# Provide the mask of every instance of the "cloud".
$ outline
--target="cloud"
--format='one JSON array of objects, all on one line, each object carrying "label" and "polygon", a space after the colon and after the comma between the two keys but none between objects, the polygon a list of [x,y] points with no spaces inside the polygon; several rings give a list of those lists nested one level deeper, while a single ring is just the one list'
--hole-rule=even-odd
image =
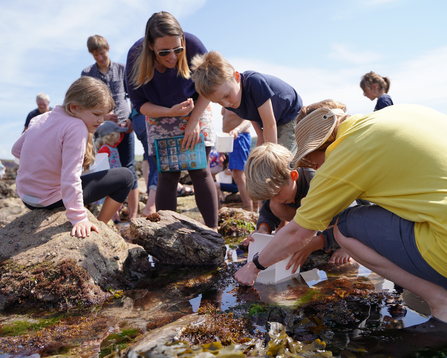
[{"label": "cloud", "polygon": [[341,44],[333,44],[332,46],[333,52],[330,53],[329,56],[331,58],[338,61],[351,63],[357,65],[369,64],[373,63],[378,62],[382,59],[382,56],[374,52],[370,51],[356,52],[349,49],[345,45]]}]

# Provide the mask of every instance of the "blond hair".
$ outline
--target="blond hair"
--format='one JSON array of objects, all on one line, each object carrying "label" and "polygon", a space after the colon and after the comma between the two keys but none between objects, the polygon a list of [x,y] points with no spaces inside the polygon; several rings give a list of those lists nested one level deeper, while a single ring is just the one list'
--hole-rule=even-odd
[{"label": "blond hair", "polygon": [[211,51],[210,52],[202,55],[198,54],[193,57],[191,61],[193,74],[191,75],[192,79],[195,84],[196,90],[199,94],[205,98],[215,92],[216,88],[224,83],[229,82],[234,79],[234,68],[218,51]]},{"label": "blond hair", "polygon": [[109,45],[106,39],[103,37],[99,35],[93,35],[88,38],[87,43],[88,50],[91,54],[95,51],[102,50],[109,50]]},{"label": "blond hair", "polygon": [[121,133],[119,132],[111,132],[101,137],[99,136],[96,138],[95,143],[96,149],[99,150],[102,146],[106,144],[107,145],[113,146],[120,138],[121,137]]},{"label": "blond hair", "polygon": [[[106,84],[99,80],[89,76],[82,76],[74,82],[67,91],[62,106],[67,114],[75,117],[75,115],[71,112],[70,105],[75,104],[79,106],[83,109],[92,109],[99,105],[103,105],[107,108],[108,112],[112,111],[114,107],[114,102],[110,90]],[[93,134],[89,133],[83,164],[83,169],[88,169],[95,159],[95,154],[93,146]]]},{"label": "blond hair", "polygon": [[[152,80],[154,73],[154,68],[156,60],[156,55],[149,45],[153,47],[156,39],[168,36],[177,36],[181,38],[182,46],[186,46],[184,33],[180,25],[173,15],[162,10],[161,12],[155,13],[150,17],[146,25],[145,36],[143,41],[143,45],[131,71],[131,84],[138,88]],[[190,71],[186,55],[186,49],[180,53],[176,66],[177,66],[177,75],[189,79],[190,77]]]},{"label": "blond hair", "polygon": [[[320,108],[336,109],[340,109],[346,112],[346,105],[340,102],[335,101],[331,99],[327,99],[319,102],[314,103],[308,106],[303,106],[301,109],[297,118],[296,127],[300,121],[305,117],[314,111]],[[326,141],[320,146],[315,150],[325,150],[331,144],[335,141],[337,132],[340,125],[344,120],[350,116],[347,114],[343,116],[337,116],[337,123],[334,128],[331,134]]]},{"label": "blond hair", "polygon": [[377,85],[379,89],[384,91],[384,93],[388,93],[388,92],[390,88],[390,79],[387,77],[383,77],[372,71],[363,76],[360,83],[360,86],[364,92],[366,88],[372,88],[373,83],[374,84],[378,84]]},{"label": "blond hair", "polygon": [[289,162],[293,159],[293,154],[286,148],[279,144],[267,142],[262,145],[253,149],[248,158],[245,166],[246,188],[248,196],[253,200],[265,200],[269,199],[275,195],[278,189],[281,189],[289,183],[290,175],[291,171],[288,167]]}]

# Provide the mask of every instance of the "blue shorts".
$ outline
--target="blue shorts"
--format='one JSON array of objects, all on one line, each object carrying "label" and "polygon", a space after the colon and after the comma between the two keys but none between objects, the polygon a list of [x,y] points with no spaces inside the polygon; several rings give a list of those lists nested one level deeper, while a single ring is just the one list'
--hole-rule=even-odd
[{"label": "blue shorts", "polygon": [[222,191],[234,193],[237,193],[239,190],[237,186],[233,180],[231,184],[225,183],[220,183],[220,190]]},{"label": "blue shorts", "polygon": [[233,152],[229,152],[229,169],[233,170],[234,169],[244,171],[246,162],[250,152],[251,146],[251,137],[250,133],[242,132],[234,141],[233,148]]},{"label": "blue shorts", "polygon": [[146,129],[145,116],[141,114],[135,114],[132,119],[133,128],[135,133],[142,144],[144,149],[143,160],[147,160],[149,164],[149,169],[150,171],[148,181],[147,190],[148,194],[150,189],[156,190],[158,182],[158,170],[156,162],[154,157],[148,155],[148,147],[147,134]]},{"label": "blue shorts", "polygon": [[422,257],[417,247],[414,231],[414,222],[406,220],[392,213],[377,205],[365,206],[357,206],[345,209],[339,216],[337,224],[340,233],[346,237],[350,237],[354,238],[375,251],[409,273],[447,289],[447,278],[440,274],[429,265]]}]

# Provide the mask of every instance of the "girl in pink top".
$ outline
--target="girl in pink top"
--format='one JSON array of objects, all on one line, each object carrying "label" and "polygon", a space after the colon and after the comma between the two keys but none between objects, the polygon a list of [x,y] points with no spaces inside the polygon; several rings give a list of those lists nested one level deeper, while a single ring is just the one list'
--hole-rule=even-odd
[{"label": "girl in pink top", "polygon": [[105,201],[97,220],[107,223],[126,198],[134,182],[133,175],[128,168],[116,168],[106,171],[101,171],[81,176],[83,170],[87,170],[94,161],[94,152],[92,140],[93,133],[104,122],[104,118],[114,107],[113,99],[107,86],[97,79],[90,77],[81,77],[72,84],[67,92],[62,106],[56,106],[53,110],[35,118],[26,132],[17,140],[12,149],[12,154],[21,160],[16,181],[17,192],[26,206],[31,209],[52,209],[65,206],[67,217],[73,226],[71,234],[80,237],[89,236],[91,230],[98,232],[98,227],[88,220],[85,205],[105,197]]}]

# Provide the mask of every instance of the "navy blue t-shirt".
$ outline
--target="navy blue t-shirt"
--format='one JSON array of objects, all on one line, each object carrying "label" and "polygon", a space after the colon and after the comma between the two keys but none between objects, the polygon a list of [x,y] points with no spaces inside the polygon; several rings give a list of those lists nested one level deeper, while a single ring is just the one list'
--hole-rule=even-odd
[{"label": "navy blue t-shirt", "polygon": [[378,98],[374,111],[376,111],[385,108],[385,107],[393,105],[393,102],[391,98],[388,94],[384,94]]},{"label": "navy blue t-shirt", "polygon": [[242,118],[259,123],[263,127],[262,119],[259,114],[258,108],[264,104],[269,99],[271,99],[273,110],[275,117],[277,126],[286,124],[297,116],[303,104],[301,98],[294,89],[294,88],[282,80],[274,76],[262,74],[254,71],[246,71],[241,74],[241,82],[242,94],[241,103],[238,108],[226,108],[235,113]]},{"label": "navy blue t-shirt", "polygon": [[[198,95],[196,91],[195,86],[191,78],[187,79],[178,75],[178,67],[168,68],[162,73],[154,69],[154,76],[151,81],[137,88],[132,84],[131,77],[133,67],[136,59],[143,47],[144,38],[140,38],[131,48],[128,53],[126,68],[126,80],[129,97],[135,109],[140,113],[140,108],[144,103],[149,102],[153,104],[169,108],[190,98],[196,99]],[[191,58],[197,54],[203,54],[207,52],[206,48],[200,40],[194,35],[184,32],[185,38],[186,58],[191,69]]]}]

